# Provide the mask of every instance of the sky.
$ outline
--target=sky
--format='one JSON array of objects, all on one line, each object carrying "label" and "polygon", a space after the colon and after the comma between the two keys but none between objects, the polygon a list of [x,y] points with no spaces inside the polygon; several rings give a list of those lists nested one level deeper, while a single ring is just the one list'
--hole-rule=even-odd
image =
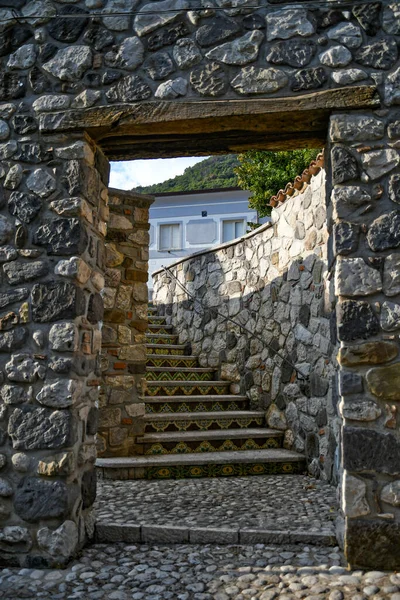
[{"label": "sky", "polygon": [[207,158],[208,157],[186,157],[166,159],[155,159],[115,162],[111,163],[110,187],[125,190],[129,190],[139,185],[144,186],[163,182],[168,179],[172,178],[183,173],[185,169]]}]

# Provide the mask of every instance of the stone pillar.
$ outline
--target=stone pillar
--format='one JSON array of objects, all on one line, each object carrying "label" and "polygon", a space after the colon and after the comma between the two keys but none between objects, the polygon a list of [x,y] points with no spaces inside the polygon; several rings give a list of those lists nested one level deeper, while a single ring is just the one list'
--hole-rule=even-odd
[{"label": "stone pillar", "polygon": [[[17,138],[0,145],[1,167],[0,259],[2,272],[0,298],[0,375],[1,379],[0,402],[0,559],[2,564],[38,567],[64,564],[93,532],[94,520],[91,509],[96,494],[95,459],[95,435],[97,428],[97,404],[100,379],[99,353],[101,345],[100,321],[103,317],[103,304],[100,292],[103,287],[104,237],[107,217],[107,188],[109,169],[107,160],[87,137]],[[10,122],[35,129],[33,120],[20,114]],[[1,108],[1,117],[12,117],[16,107],[8,105]],[[6,118],[0,125],[6,130]]]},{"label": "stone pillar", "polygon": [[400,157],[398,149],[400,138],[400,121],[389,109],[375,112],[332,115],[330,129],[331,149],[333,234],[336,263],[337,329],[340,342],[339,361],[339,388],[343,421],[342,440],[342,508],[345,521],[344,546],[347,559],[352,567],[371,567],[379,569],[395,569],[400,567],[400,439],[398,411],[400,398],[399,388],[400,378],[399,335],[400,327]]},{"label": "stone pillar", "polygon": [[102,335],[102,368],[104,380],[104,386],[102,391],[98,440],[98,451],[101,456],[127,456],[139,453],[141,448],[135,445],[135,438],[144,432],[143,417],[146,409],[140,398],[143,377],[146,367],[145,332],[147,328],[148,296],[147,282],[148,276],[149,216],[149,207],[153,201],[153,197],[117,190],[109,190],[110,217],[107,236],[106,251],[106,264],[104,298],[105,311]]}]

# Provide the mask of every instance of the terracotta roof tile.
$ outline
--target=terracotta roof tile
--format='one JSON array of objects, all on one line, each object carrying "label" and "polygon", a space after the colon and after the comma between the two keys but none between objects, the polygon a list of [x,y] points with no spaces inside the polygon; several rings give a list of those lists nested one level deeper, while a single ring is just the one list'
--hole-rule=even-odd
[{"label": "terracotta roof tile", "polygon": [[289,183],[275,195],[271,197],[268,206],[275,207],[279,206],[295,193],[301,190],[310,183],[311,177],[318,174],[324,166],[324,153],[322,152],[310,163],[309,167],[304,170],[302,174],[296,177],[293,183]]}]

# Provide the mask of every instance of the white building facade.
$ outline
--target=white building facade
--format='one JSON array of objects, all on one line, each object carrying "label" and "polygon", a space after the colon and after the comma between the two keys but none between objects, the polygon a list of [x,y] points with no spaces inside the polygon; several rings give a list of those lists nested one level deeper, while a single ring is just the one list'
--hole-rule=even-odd
[{"label": "white building facade", "polygon": [[247,230],[247,223],[258,223],[258,212],[249,208],[248,201],[251,192],[235,188],[222,189],[154,194],[155,200],[150,209],[150,223],[149,288],[150,294],[152,287],[152,273],[158,270],[163,266],[167,266],[180,258],[209,248],[215,245],[243,236]]}]

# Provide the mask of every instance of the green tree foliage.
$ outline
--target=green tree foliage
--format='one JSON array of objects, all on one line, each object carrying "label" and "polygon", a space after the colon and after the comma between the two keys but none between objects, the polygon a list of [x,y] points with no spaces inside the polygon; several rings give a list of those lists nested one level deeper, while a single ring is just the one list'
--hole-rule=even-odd
[{"label": "green tree foliage", "polygon": [[241,188],[252,192],[249,201],[249,205],[258,211],[260,217],[267,216],[271,213],[271,207],[267,206],[270,197],[274,195],[288,183],[293,181],[297,175],[301,174],[304,169],[308,167],[311,161],[315,159],[320,150],[312,149],[303,149],[290,151],[260,151],[252,150],[238,156],[239,164],[235,169],[238,180],[238,184]]},{"label": "green tree foliage", "polygon": [[222,156],[213,156],[202,161],[191,167],[186,168],[183,174],[170,179],[162,183],[137,187],[134,191],[151,194],[155,193],[187,191],[219,188],[238,187],[237,177],[234,170],[239,164],[236,155],[226,155]]}]

